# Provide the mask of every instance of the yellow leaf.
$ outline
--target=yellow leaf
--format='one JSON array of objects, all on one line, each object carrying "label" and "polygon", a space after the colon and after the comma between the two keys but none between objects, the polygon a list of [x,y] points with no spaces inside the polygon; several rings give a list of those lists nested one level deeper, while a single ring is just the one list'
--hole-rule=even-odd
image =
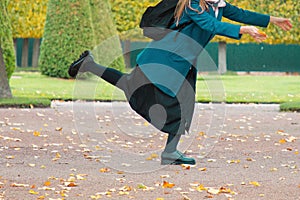
[{"label": "yellow leaf", "polygon": [[176,185],[174,183],[170,183],[166,181],[163,181],[163,186],[161,187],[166,188],[172,188]]},{"label": "yellow leaf", "polygon": [[280,138],[279,143],[282,144],[286,143],[286,140],[285,139],[281,139]]},{"label": "yellow leaf", "polygon": [[197,170],[202,171],[206,171],[206,170],[205,166],[204,168],[200,168]]},{"label": "yellow leaf", "polygon": [[101,173],[105,173],[110,171],[110,169],[108,168],[102,168],[99,170]]},{"label": "yellow leaf", "polygon": [[203,132],[199,132],[199,134],[198,132],[199,136],[204,136],[206,134]]},{"label": "yellow leaf", "polygon": [[45,183],[44,181],[44,186],[50,186],[51,184],[51,182],[50,181],[46,181]]},{"label": "yellow leaf", "polygon": [[221,187],[219,190],[219,193],[231,193],[232,192],[230,188]]},{"label": "yellow leaf", "polygon": [[6,156],[7,159],[14,159],[16,157],[12,155],[13,156]]},{"label": "yellow leaf", "polygon": [[35,195],[40,193],[33,190],[29,190],[30,195],[31,194],[34,194]]},{"label": "yellow leaf", "polygon": [[147,156],[146,160],[152,160],[158,158],[158,154],[152,153],[148,158]]},{"label": "yellow leaf", "polygon": [[41,133],[39,131],[35,131],[34,130],[33,135],[37,137],[40,136]]},{"label": "yellow leaf", "polygon": [[58,152],[56,154],[56,158],[61,158],[61,156]]},{"label": "yellow leaf", "polygon": [[220,189],[208,188],[207,192],[210,194],[215,194],[213,195],[219,194],[220,191],[218,190]]},{"label": "yellow leaf", "polygon": [[164,198],[156,198],[156,200],[164,200]]},{"label": "yellow leaf", "polygon": [[196,188],[196,190],[201,192],[202,191],[207,191],[208,189],[203,186],[205,185],[201,184]]},{"label": "yellow leaf", "polygon": [[261,186],[258,182],[252,181],[248,183],[250,184],[258,187],[259,186]]},{"label": "yellow leaf", "polygon": [[30,187],[28,186],[30,185],[26,184],[13,183],[12,182],[11,187]]}]

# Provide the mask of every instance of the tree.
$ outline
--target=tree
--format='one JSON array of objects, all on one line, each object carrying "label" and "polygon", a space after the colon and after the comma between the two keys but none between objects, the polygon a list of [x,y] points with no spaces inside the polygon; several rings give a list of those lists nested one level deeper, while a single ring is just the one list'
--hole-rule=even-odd
[{"label": "tree", "polygon": [[0,97],[12,97],[8,81],[10,78],[15,68],[15,58],[13,44],[11,28],[10,24],[10,20],[8,16],[6,8],[7,6],[8,1],[7,0],[3,0],[1,1],[0,2],[0,9],[2,14],[0,16],[0,27],[1,25],[0,34]]},{"label": "tree", "polygon": [[38,0],[40,1],[32,0],[23,1],[15,0],[10,0],[7,6],[11,21],[13,33],[13,38],[24,38],[22,53],[22,60],[21,67],[27,67],[28,63],[28,54],[29,38],[34,38],[32,65],[33,67],[37,67],[38,63],[39,50],[40,44],[40,39],[43,35],[44,30],[44,26],[46,15],[47,4],[48,0]]},{"label": "tree", "polygon": [[69,77],[67,70],[69,65],[83,51],[92,47],[94,43],[94,39],[92,27],[89,3],[85,0],[71,1],[49,0],[47,11],[47,14],[44,32],[39,61],[39,66],[42,74],[54,77],[67,78]]},{"label": "tree", "polygon": [[[90,0],[65,1],[57,0],[49,0],[44,35],[41,47],[41,56],[40,54],[39,64],[42,74],[50,76],[65,78],[69,77],[67,73],[70,63],[81,54],[84,50],[89,49],[93,50],[99,43],[116,34],[116,30],[114,31],[114,25],[109,19],[109,7],[106,1]],[[105,64],[108,62],[102,62],[103,54],[110,51],[112,47],[107,47],[104,49],[100,49],[102,52],[95,50],[96,55],[97,61]],[[117,41],[119,43],[118,38]]]},{"label": "tree", "polygon": [[113,68],[123,71],[125,67],[124,62],[122,50],[117,30],[113,20],[111,9],[110,5],[108,0],[90,0],[90,5],[92,22],[92,26],[94,33],[94,42],[95,49],[93,53],[98,62],[104,65],[108,65]]},{"label": "tree", "polygon": [[161,0],[141,0],[137,1],[127,0],[110,0],[110,2],[112,6],[112,11],[114,18],[115,23],[118,31],[122,40],[145,40],[145,37],[143,37],[141,28],[139,30],[139,25],[141,17],[143,13],[146,9],[148,6],[152,6],[158,3]]}]

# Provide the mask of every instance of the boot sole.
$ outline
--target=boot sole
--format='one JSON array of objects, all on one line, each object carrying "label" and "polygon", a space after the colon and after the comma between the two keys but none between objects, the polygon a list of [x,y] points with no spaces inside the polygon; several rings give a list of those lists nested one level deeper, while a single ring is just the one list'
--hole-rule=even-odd
[{"label": "boot sole", "polygon": [[171,160],[163,159],[165,160],[161,160],[161,165],[179,165],[183,164],[194,165],[197,163],[194,161],[185,162],[178,160]]}]

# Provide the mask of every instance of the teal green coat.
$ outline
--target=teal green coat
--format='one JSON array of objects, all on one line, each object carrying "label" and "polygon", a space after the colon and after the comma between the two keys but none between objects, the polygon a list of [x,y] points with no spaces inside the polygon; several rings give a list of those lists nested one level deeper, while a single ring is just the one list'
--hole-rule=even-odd
[{"label": "teal green coat", "polygon": [[[161,40],[150,42],[148,46],[137,56],[137,63],[147,78],[165,93],[173,97],[177,94],[183,82],[191,67],[196,65],[197,61],[197,58],[203,49],[215,35],[220,35],[236,39],[240,39],[242,35],[240,33],[240,25],[231,24],[225,22],[221,22],[222,17],[225,17],[236,22],[263,27],[267,27],[271,16],[241,9],[226,2],[226,6],[219,8],[219,13],[217,17],[211,7],[209,8],[209,12],[204,12],[201,14],[191,9],[187,8],[179,22],[180,24],[191,21],[194,22],[187,26],[180,32],[174,31],[170,33]],[[199,0],[191,0],[191,7],[200,11]]]}]

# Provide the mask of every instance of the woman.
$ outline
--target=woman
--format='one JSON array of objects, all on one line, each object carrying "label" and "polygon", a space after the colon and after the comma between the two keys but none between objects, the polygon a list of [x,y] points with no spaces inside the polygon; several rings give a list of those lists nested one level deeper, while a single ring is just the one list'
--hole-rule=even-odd
[{"label": "woman", "polygon": [[[292,25],[289,19],[277,17],[256,13],[238,8],[222,0],[179,0],[174,14],[175,21],[171,28],[174,28],[180,24],[192,21],[191,23],[179,31],[173,31],[166,36],[161,40],[152,42],[138,55],[137,60],[138,64],[130,74],[124,74],[114,69],[105,67],[95,63],[90,52],[86,51],[69,67],[69,75],[73,77],[77,75],[78,71],[83,72],[89,71],[105,80],[123,90],[132,108],[139,114],[157,128],[163,132],[168,133],[168,137],[165,148],[161,155],[161,165],[172,164],[195,164],[195,159],[186,156],[177,150],[178,143],[182,134],[189,130],[193,113],[195,100],[195,87],[197,70],[194,67],[198,56],[202,50],[215,35],[220,35],[236,39],[240,39],[243,34],[247,34],[254,38],[258,42],[265,40],[267,36],[259,31],[255,26],[267,27],[270,22],[284,30],[292,29]],[[249,25],[238,25],[222,22],[221,21],[222,16],[231,20],[243,23]]]}]

